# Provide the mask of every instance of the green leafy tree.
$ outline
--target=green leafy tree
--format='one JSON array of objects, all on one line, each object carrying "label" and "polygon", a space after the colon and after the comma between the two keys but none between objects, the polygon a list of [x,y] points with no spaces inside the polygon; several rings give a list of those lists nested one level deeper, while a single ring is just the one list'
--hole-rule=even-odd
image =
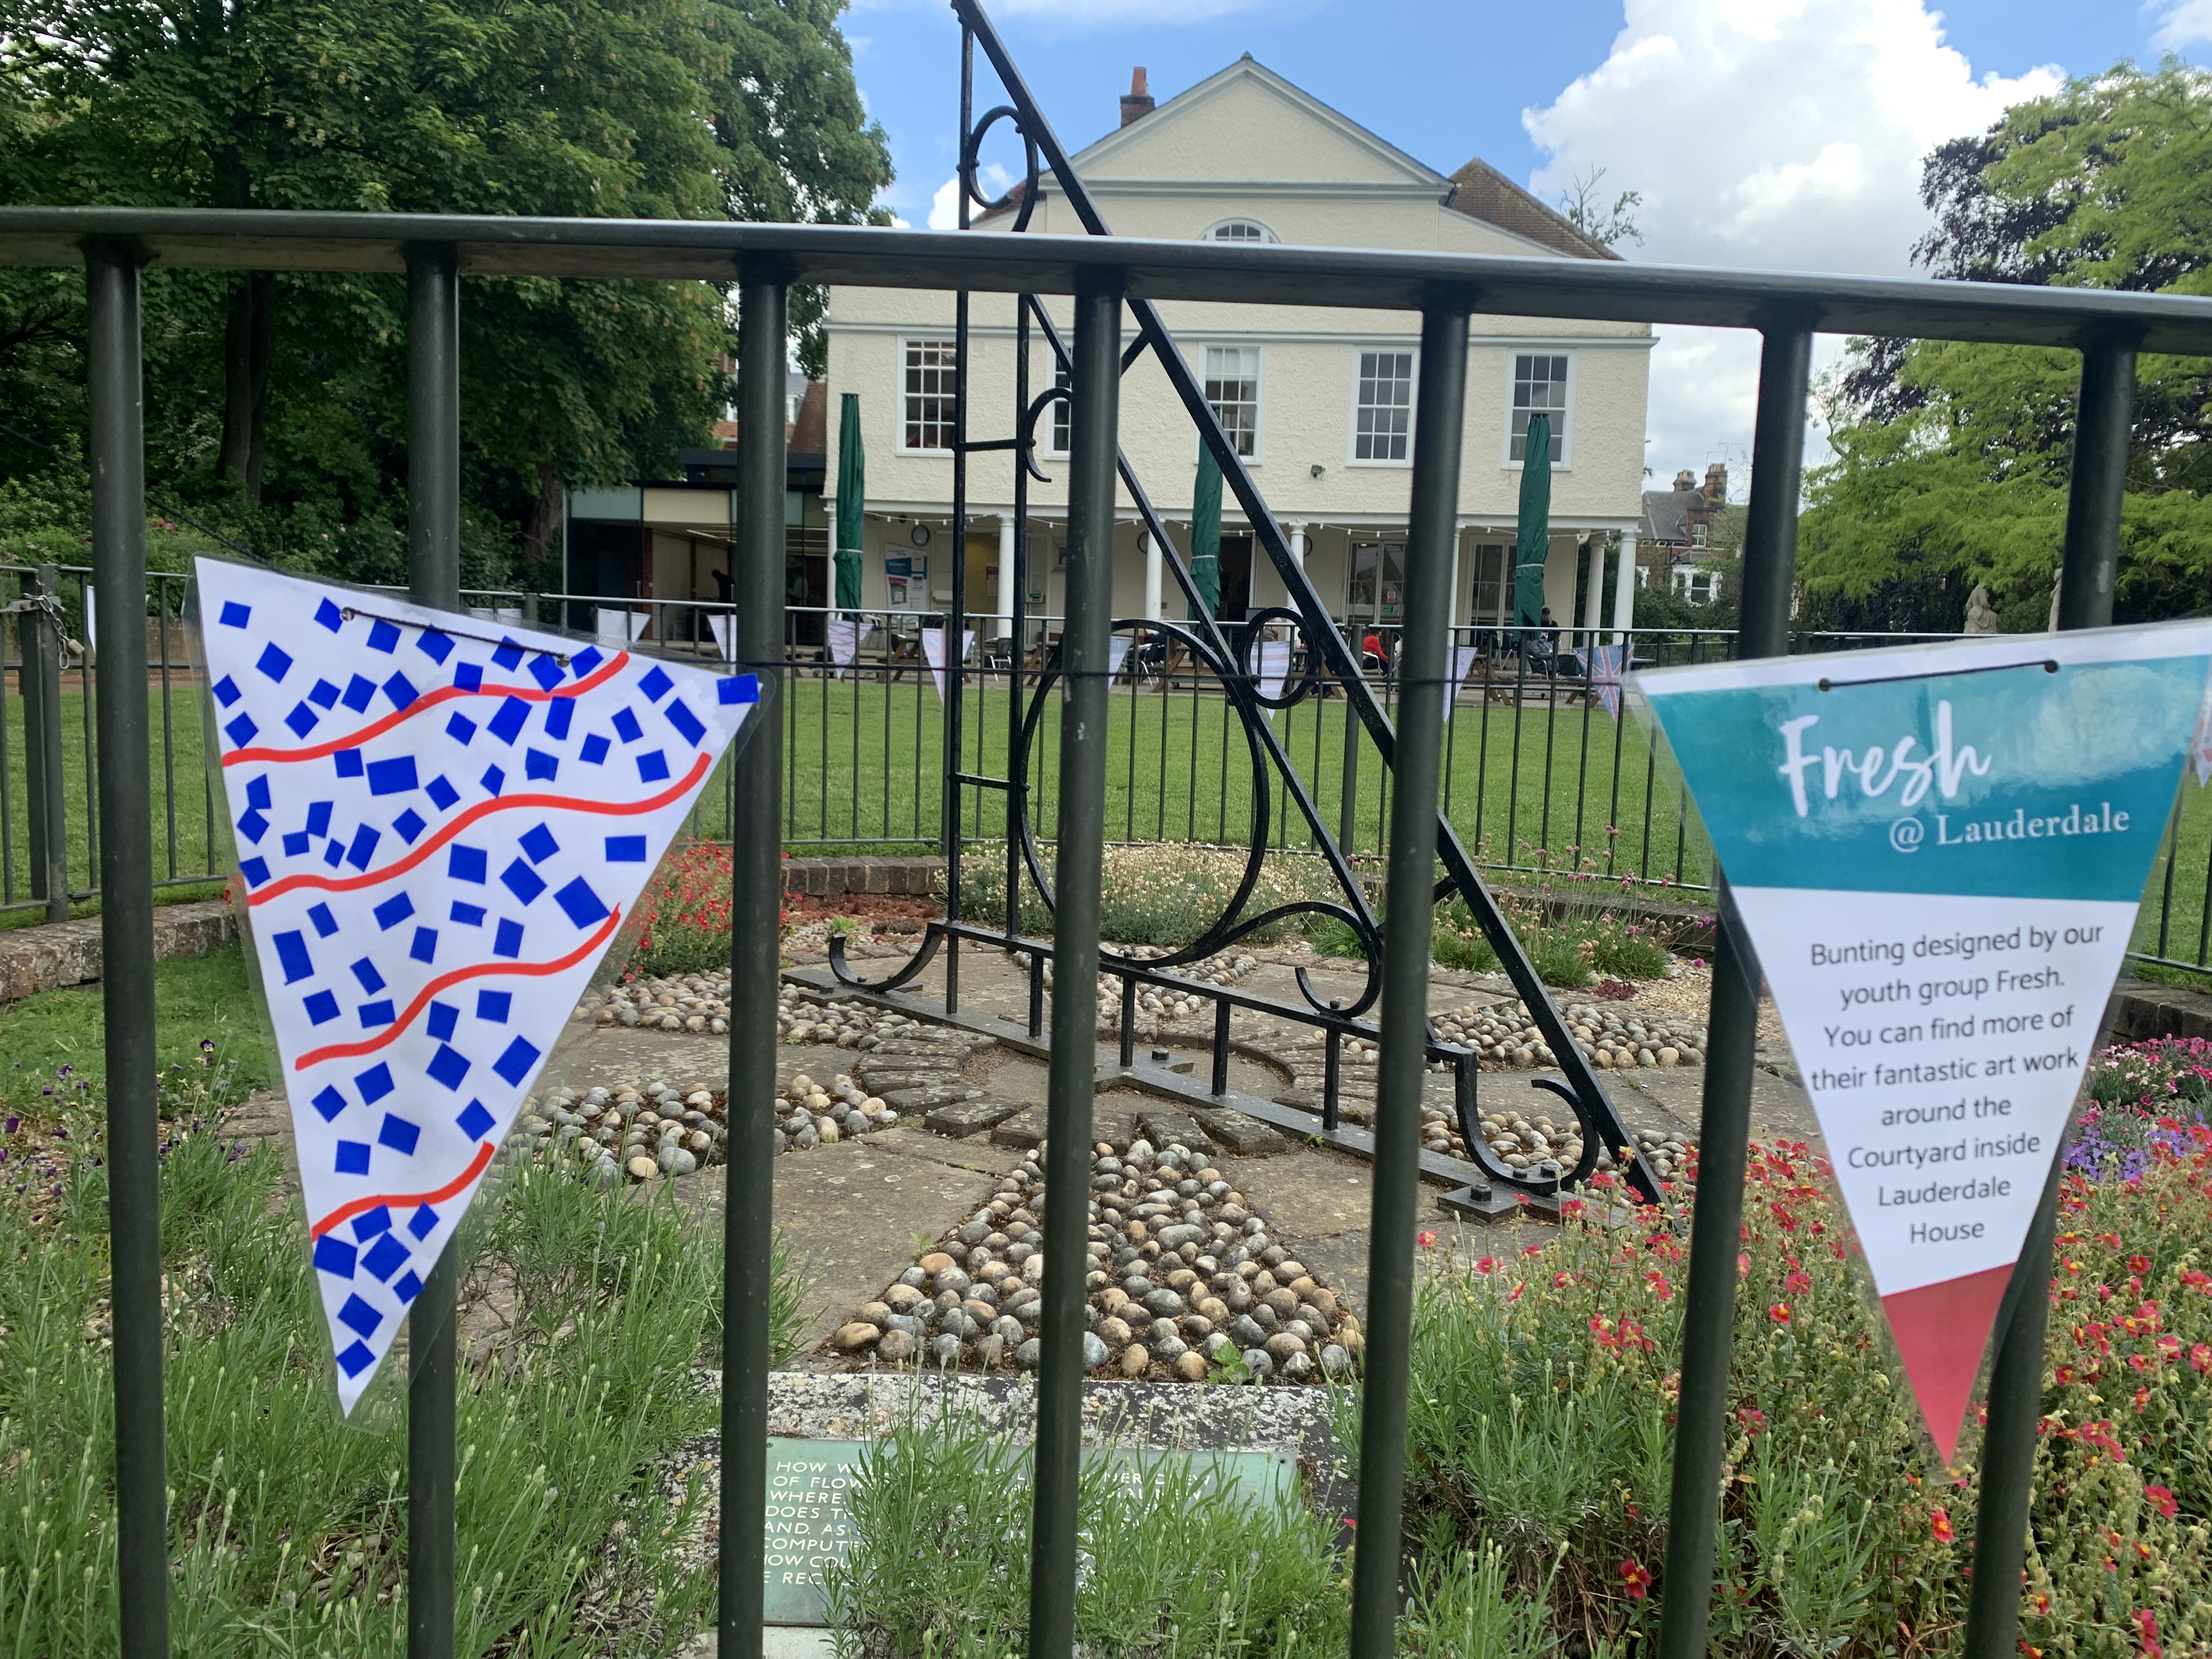
[{"label": "green leafy tree", "polygon": [[[0,189],[13,201],[635,217],[862,220],[891,173],[881,130],[866,122],[837,22],[842,0],[0,0]],[[154,270],[147,283],[150,471],[156,488],[217,507],[237,532],[292,562],[363,577],[392,576],[404,565],[406,291],[397,276]],[[474,579],[497,578],[512,549],[535,562],[556,539],[563,486],[669,471],[680,445],[702,442],[731,391],[721,367],[733,338],[730,294],[713,284],[474,278],[463,286],[464,533]],[[70,453],[82,425],[81,283],[38,272],[0,287],[0,390],[36,442]],[[799,296],[801,325],[819,317],[819,296]]]},{"label": "green leafy tree", "polygon": [[[2038,348],[1883,340],[1855,342],[1848,370],[1825,394],[1833,460],[1808,477],[1799,564],[1814,625],[1948,629],[1960,626],[1972,586],[1986,582],[2006,629],[2045,628],[2063,530],[2079,368],[2074,353]],[[2008,111],[1987,133],[1941,146],[1925,163],[1923,192],[1936,222],[1914,253],[1938,277],[2200,295],[2212,291],[2212,76],[2172,62],[2154,74],[2125,64]],[[2140,362],[2115,613],[2124,621],[2186,614],[2212,604],[2212,459],[2205,444],[2212,360],[2147,355]]]}]

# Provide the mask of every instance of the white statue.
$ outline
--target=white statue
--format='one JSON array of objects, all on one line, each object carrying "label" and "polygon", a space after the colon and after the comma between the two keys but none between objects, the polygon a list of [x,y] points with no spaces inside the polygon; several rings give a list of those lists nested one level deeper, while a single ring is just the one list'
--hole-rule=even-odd
[{"label": "white statue", "polygon": [[2063,567],[2054,570],[2052,586],[2048,630],[2054,633],[2058,631],[2061,585],[2063,579]]},{"label": "white statue", "polygon": [[1990,591],[1985,584],[1978,583],[1971,592],[1966,603],[1964,631],[1970,635],[1995,634],[1998,629]]}]

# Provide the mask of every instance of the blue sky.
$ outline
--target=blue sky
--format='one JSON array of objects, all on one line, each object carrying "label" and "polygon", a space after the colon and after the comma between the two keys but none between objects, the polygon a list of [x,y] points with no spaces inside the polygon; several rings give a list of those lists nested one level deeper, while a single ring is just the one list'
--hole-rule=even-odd
[{"label": "blue sky", "polygon": [[[1919,157],[1942,138],[1984,128],[2006,105],[2127,58],[2150,65],[2166,51],[2212,62],[2212,0],[1963,0],[1938,9],[1911,0],[1566,0],[1546,7],[1485,0],[996,0],[993,16],[1063,141],[1078,149],[1111,128],[1133,65],[1144,64],[1162,100],[1247,52],[1428,164],[1447,172],[1477,155],[1553,202],[1571,179],[1605,168],[1604,187],[1641,190],[1643,242],[1628,257],[1667,262],[1903,275],[1925,216],[1916,198]],[[889,135],[900,177],[883,199],[904,221],[923,224],[952,172],[957,147],[957,25],[943,0],[859,0],[844,21],[864,98]],[[1654,356],[1648,464],[1655,476],[1717,459],[1738,463],[1747,448],[1755,350],[1750,340],[1715,331],[1669,331]],[[979,108],[997,100],[979,59]],[[1826,342],[1819,362],[1832,367],[1842,343]]]}]

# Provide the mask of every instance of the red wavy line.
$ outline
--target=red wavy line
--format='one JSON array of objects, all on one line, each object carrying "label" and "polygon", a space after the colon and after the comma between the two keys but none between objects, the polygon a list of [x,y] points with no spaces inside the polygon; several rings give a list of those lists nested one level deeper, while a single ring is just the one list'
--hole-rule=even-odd
[{"label": "red wavy line", "polygon": [[333,878],[309,872],[287,877],[248,895],[250,908],[303,886],[338,893],[379,884],[416,866],[477,820],[495,811],[528,807],[606,815],[630,816],[655,811],[677,799],[698,782],[709,765],[709,757],[702,752],[690,770],[662,793],[634,802],[599,803],[565,796],[538,794],[504,796],[477,805],[442,828],[436,835],[392,865],[352,878]]},{"label": "red wavy line", "polygon": [[451,1182],[434,1191],[415,1194],[369,1195],[349,1201],[312,1225],[311,1237],[319,1237],[339,1224],[381,1205],[410,1206],[437,1203],[457,1194],[478,1176],[494,1156],[494,1148],[489,1141],[481,1142],[468,1167]]},{"label": "red wavy line", "polygon": [[307,1053],[294,1062],[295,1070],[303,1071],[328,1060],[354,1058],[378,1051],[401,1036],[433,997],[453,985],[474,978],[494,975],[544,976],[563,971],[590,954],[609,938],[619,925],[621,913],[617,906],[592,936],[566,956],[552,961],[533,963],[477,963],[453,970],[428,983],[393,1024],[376,1036],[355,1043],[331,1045]]},{"label": "red wavy line", "polygon": [[369,740],[423,712],[448,701],[471,696],[510,696],[531,702],[575,697],[599,686],[620,671],[628,659],[627,652],[618,653],[595,673],[569,686],[546,690],[535,687],[483,686],[472,691],[457,685],[446,686],[419,697],[416,701],[349,734],[314,745],[289,750],[258,746],[238,749],[222,757],[222,764],[226,767],[248,762],[285,763],[320,758]]}]

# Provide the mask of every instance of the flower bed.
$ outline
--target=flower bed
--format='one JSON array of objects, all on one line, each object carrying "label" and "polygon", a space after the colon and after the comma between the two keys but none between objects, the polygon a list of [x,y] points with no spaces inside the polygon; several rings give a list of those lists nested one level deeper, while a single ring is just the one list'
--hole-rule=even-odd
[{"label": "flower bed", "polygon": [[[1620,1231],[1569,1224],[1557,1241],[1440,1272],[1426,1285],[1415,1325],[1408,1523],[1438,1583],[1488,1540],[1504,1546],[1507,1570],[1523,1593],[1548,1596],[1554,1637],[1650,1641],[1656,1636],[1687,1252],[1686,1216],[1655,1209]],[[1754,1146],[1747,1199],[1714,1625],[1716,1651],[1865,1654],[1949,1650],[1963,1626],[1978,1492],[1974,1425],[1954,1473],[1938,1464],[1889,1365],[1844,1218],[1826,1176],[1802,1145]],[[2212,1129],[2172,1116],[2124,1123],[2105,1106],[2101,1133],[2139,1140],[2070,1170],[2065,1181],[2022,1638],[2030,1655],[2175,1656],[2212,1650]]]}]

